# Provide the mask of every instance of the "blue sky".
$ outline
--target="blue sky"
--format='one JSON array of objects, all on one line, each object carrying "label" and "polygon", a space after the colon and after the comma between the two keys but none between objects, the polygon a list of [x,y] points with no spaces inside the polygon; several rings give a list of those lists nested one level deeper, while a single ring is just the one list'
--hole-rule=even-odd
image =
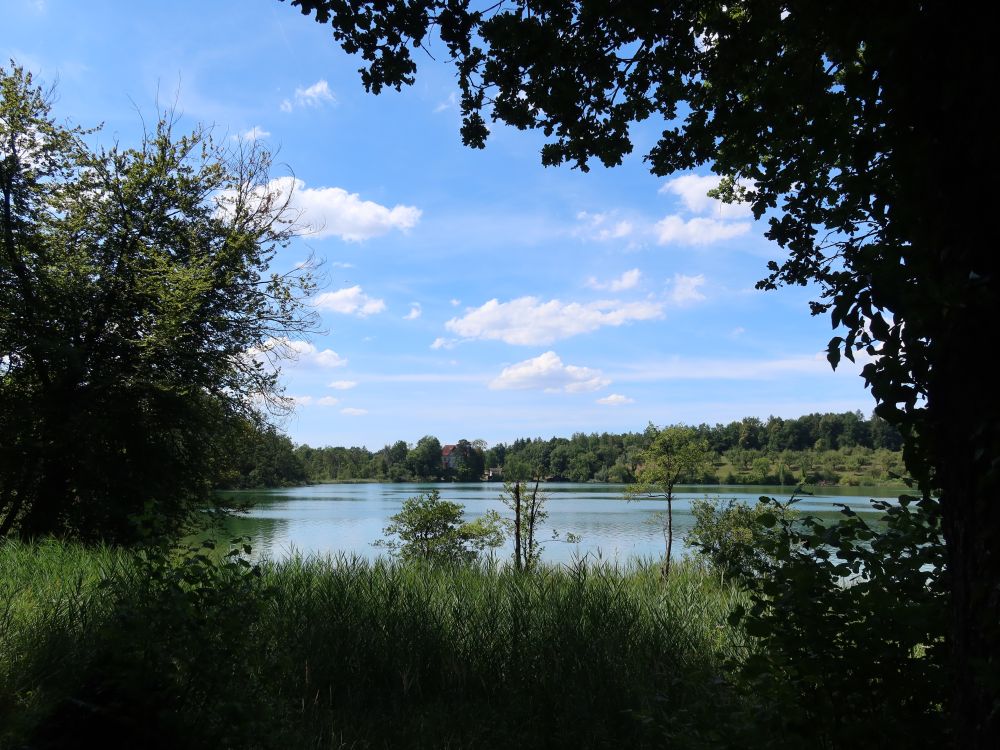
[{"label": "blue sky", "polygon": [[540,137],[494,124],[486,151],[461,146],[454,75],[446,63],[420,58],[417,84],[403,91],[371,96],[360,86],[357,62],[340,51],[328,31],[277,0],[141,2],[1,1],[0,52],[57,85],[56,113],[84,126],[104,123],[99,141],[131,143],[158,107],[176,102],[184,126],[212,124],[217,138],[256,138],[278,154],[274,177],[296,185],[294,201],[311,229],[276,260],[285,269],[314,254],[325,261],[323,286],[315,300],[325,332],[293,345],[300,357],[284,366],[286,392],[298,405],[282,425],[297,443],[378,446],[432,434],[446,443],[463,438],[496,442],[577,432],[642,430],[647,423],[716,423],[751,416],[795,417],[814,411],[872,410],[873,400],[850,362],[832,373],[822,353],[831,334],[828,319],[808,315],[815,289],[753,290],[769,259],[782,256],[745,209],[710,200],[704,193],[714,184],[708,169],[656,179],[640,159],[658,134],[651,126],[634,131],[635,154],[614,170],[595,165],[590,173],[540,166]]}]

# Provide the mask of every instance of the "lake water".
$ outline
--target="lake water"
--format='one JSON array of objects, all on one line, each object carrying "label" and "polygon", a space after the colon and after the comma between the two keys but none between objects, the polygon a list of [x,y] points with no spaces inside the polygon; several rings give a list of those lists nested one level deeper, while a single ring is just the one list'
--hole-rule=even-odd
[{"label": "lake water", "polygon": [[[359,555],[371,560],[387,552],[372,545],[406,498],[437,488],[444,499],[464,504],[466,520],[476,519],[491,508],[510,518],[513,514],[499,501],[502,483],[442,484],[367,484],[326,484],[269,490],[225,493],[234,499],[252,504],[248,514],[229,520],[227,532],[251,537],[255,556],[284,557],[295,551],[305,554]],[[568,531],[582,538],[577,544],[549,540],[544,546],[543,560],[562,564],[583,556],[623,562],[633,558],[660,558],[664,552],[665,501],[661,498],[625,502],[622,485],[551,483],[541,485],[550,498],[545,507],[549,515],[537,538],[550,539],[555,529],[564,537]],[[690,509],[692,500],[706,498],[734,498],[753,504],[762,494],[787,499],[792,488],[736,486],[681,487],[674,497],[674,554],[684,554],[683,537],[694,521]],[[797,505],[801,512],[833,516],[841,503],[859,512],[870,511],[869,498],[895,498],[900,492],[885,488],[817,487]],[[509,555],[513,547],[509,545],[496,554]]]}]

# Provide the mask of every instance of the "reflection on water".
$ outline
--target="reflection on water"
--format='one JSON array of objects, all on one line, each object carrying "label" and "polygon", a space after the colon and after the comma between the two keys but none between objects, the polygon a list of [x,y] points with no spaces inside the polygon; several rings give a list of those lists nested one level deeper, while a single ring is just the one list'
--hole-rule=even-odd
[{"label": "reflection on water", "polygon": [[[279,559],[294,550],[307,554],[349,554],[372,559],[385,552],[372,546],[406,498],[436,488],[444,499],[462,503],[469,521],[492,509],[509,518],[512,513],[500,503],[501,483],[449,484],[370,484],[326,484],[272,490],[225,493],[239,501],[252,504],[249,513],[228,520],[227,534],[251,536],[255,554]],[[663,528],[665,501],[649,498],[626,503],[621,485],[555,483],[543,485],[550,498],[546,506],[549,515],[538,537],[547,540],[555,529],[564,537],[568,531],[582,538],[578,545],[555,541],[546,542],[542,557],[549,562],[569,562],[579,556],[588,555],[622,561],[638,557],[661,557],[665,548]],[[753,504],[762,494],[787,499],[791,489],[779,487],[716,486],[696,487],[684,486],[674,499],[674,551],[684,553],[682,538],[694,522],[690,510],[691,500],[706,498],[733,498]],[[800,511],[823,515],[835,513],[843,503],[860,512],[870,509],[869,498],[893,498],[893,491],[884,489],[824,487],[800,500]],[[511,545],[497,552],[499,556],[511,553]]]}]

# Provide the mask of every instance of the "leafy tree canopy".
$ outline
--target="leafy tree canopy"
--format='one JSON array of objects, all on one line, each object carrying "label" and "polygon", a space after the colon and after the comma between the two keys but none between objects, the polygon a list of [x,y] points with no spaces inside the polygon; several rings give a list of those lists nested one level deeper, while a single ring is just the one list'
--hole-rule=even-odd
[{"label": "leafy tree canopy", "polygon": [[0,68],[0,430],[0,535],[15,531],[25,537],[49,533],[123,541],[135,540],[145,532],[175,530],[195,504],[206,501],[218,458],[216,448],[235,418],[256,419],[263,404],[280,405],[276,370],[264,362],[278,357],[288,336],[308,330],[314,322],[302,298],[311,289],[308,276],[280,276],[267,272],[273,256],[294,234],[286,197],[269,190],[270,154],[251,144],[229,150],[218,145],[205,127],[180,136],[170,115],[163,116],[136,147],[92,148],[85,140],[90,131],[58,124],[51,112],[50,98],[22,68]]}]

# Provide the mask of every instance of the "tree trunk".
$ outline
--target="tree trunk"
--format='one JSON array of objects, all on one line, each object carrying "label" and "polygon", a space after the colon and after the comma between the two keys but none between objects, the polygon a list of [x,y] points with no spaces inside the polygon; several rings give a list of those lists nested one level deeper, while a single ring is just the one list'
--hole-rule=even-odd
[{"label": "tree trunk", "polygon": [[514,482],[513,489],[513,494],[515,517],[514,524],[515,566],[518,571],[523,570],[522,534],[522,502],[521,483],[519,480]]},{"label": "tree trunk", "polygon": [[667,502],[667,515],[666,538],[666,556],[661,571],[661,576],[664,580],[669,577],[671,560],[673,535],[672,512],[672,490],[668,490],[666,498]]},{"label": "tree trunk", "polygon": [[941,508],[951,582],[951,638],[954,672],[955,747],[994,749],[1000,734],[1000,389],[995,367],[985,364],[1000,348],[1000,261],[993,224],[975,200],[993,196],[1000,156],[992,107],[1000,77],[1000,57],[996,53],[991,11],[971,22],[950,3],[927,3],[917,24],[884,49],[882,85],[892,116],[886,127],[896,165],[893,211],[908,226],[906,264],[919,283],[899,309],[908,331],[926,343],[926,379],[926,413],[918,423],[919,446],[910,471],[929,461],[934,471],[931,484],[941,491]]},{"label": "tree trunk", "polygon": [[952,585],[952,642],[955,659],[955,707],[957,746],[978,749],[995,748],[1000,734],[1000,396],[996,369],[977,360],[1000,352],[1000,267],[992,229],[969,211],[968,196],[992,194],[999,161],[994,117],[988,113],[998,85],[998,61],[992,37],[993,23],[966,23],[953,7],[940,9],[941,17],[932,20],[926,39],[948,38],[942,54],[947,56],[928,90],[951,91],[928,120],[924,140],[937,151],[928,159],[940,192],[927,196],[933,201],[931,230],[944,296],[934,340],[935,353],[928,390],[929,429],[932,434]]},{"label": "tree trunk", "polygon": [[[952,594],[952,644],[955,667],[955,711],[958,746],[965,748],[995,748],[1000,732],[1000,485],[997,465],[1000,460],[1000,415],[996,410],[995,373],[974,365],[954,346],[961,341],[956,334],[947,347],[948,356],[940,358],[930,392],[930,427],[937,437],[937,467]],[[963,338],[976,336],[977,327],[970,326]]]}]

